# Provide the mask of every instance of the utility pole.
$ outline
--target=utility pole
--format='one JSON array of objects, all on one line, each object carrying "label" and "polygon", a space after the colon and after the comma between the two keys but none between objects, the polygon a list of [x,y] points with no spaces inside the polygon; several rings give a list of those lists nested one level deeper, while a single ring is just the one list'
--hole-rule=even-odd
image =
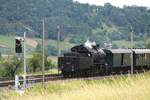
[{"label": "utility pole", "polygon": [[23,86],[25,90],[26,86],[26,32],[24,32],[24,40],[23,38],[24,42],[24,78],[23,76],[24,80],[24,81],[23,85],[25,86]]},{"label": "utility pole", "polygon": [[45,68],[45,53],[44,49],[45,43],[44,44],[45,36],[45,23],[43,18],[42,25],[43,23],[43,27],[42,40],[42,74],[43,78],[42,81],[42,85],[44,88],[45,76],[45,72],[44,74]]},{"label": "utility pole", "polygon": [[[57,48],[58,52],[57,55],[59,58],[61,54],[60,45],[60,26],[58,24],[57,28],[57,32],[58,30],[57,35]],[[59,67],[58,69],[58,75],[59,73]]]},{"label": "utility pole", "polygon": [[145,36],[144,36],[145,48],[147,48],[147,30],[145,28]]},{"label": "utility pole", "polygon": [[134,68],[133,63],[133,29],[131,25],[131,74],[133,74],[133,69],[134,71],[133,66]]},{"label": "utility pole", "polygon": [[57,38],[57,44],[58,54],[58,58],[61,54],[60,45],[60,26],[58,24],[57,29],[58,29]]}]

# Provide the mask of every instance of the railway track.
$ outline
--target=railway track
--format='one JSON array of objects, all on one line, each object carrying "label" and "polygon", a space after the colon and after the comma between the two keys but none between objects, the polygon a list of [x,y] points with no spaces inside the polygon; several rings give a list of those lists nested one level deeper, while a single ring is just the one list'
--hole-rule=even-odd
[{"label": "railway track", "polygon": [[[38,83],[42,82],[43,76],[41,75],[36,75],[32,76],[28,76],[26,77],[27,83]],[[48,81],[52,81],[61,80],[62,79],[62,75],[60,74],[49,74],[45,75],[45,81],[47,82]],[[15,80],[13,79],[8,79],[8,78],[3,80],[1,79],[0,83],[0,87],[5,87],[13,85],[15,85]],[[18,81],[21,83],[23,83],[23,78],[22,78]]]},{"label": "railway track", "polygon": [[[96,75],[98,76],[84,77],[69,78],[62,78],[64,77],[60,74],[48,74],[46,75],[45,76],[45,82],[52,81],[64,81],[79,80],[98,80],[109,79],[113,79],[118,77],[130,75],[131,74],[117,74],[115,75],[101,76]],[[38,83],[42,82],[42,75],[37,75],[33,76],[27,76],[27,83]],[[13,80],[9,80],[5,81],[0,81],[0,87],[5,87],[13,85],[15,85],[15,81]],[[18,82],[23,83],[23,79],[22,79]]]}]

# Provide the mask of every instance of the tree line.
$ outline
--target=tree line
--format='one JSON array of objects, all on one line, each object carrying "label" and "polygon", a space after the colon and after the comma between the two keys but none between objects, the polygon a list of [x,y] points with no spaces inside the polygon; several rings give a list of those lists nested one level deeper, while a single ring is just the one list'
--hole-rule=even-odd
[{"label": "tree line", "polygon": [[80,43],[84,41],[88,38],[92,39],[90,40],[95,40],[100,43],[101,42],[115,40],[124,39],[129,40],[130,32],[130,27],[132,26],[135,33],[135,39],[140,39],[143,35],[146,29],[148,30],[150,26],[150,11],[149,9],[145,7],[129,6],[125,6],[122,8],[117,7],[113,6],[109,3],[107,3],[103,6],[98,6],[86,4],[81,4],[72,0],[18,0],[1,0],[0,3],[0,34],[9,35],[15,34],[19,35],[25,30],[20,23],[22,23],[28,26],[34,30],[36,31],[34,32],[28,32],[28,36],[41,37],[42,28],[42,23],[41,21],[44,17],[46,21],[46,38],[52,39],[56,39],[57,38],[56,34],[58,30],[57,27],[59,24],[60,28],[61,34],[64,34],[61,37],[62,40],[69,37],[69,41],[73,43]]}]

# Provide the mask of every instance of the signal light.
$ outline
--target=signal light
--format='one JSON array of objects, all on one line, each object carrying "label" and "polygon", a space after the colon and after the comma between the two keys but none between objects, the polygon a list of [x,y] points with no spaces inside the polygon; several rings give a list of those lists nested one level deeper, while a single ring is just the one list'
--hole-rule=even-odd
[{"label": "signal light", "polygon": [[22,42],[21,38],[16,38],[15,43],[15,52],[18,53],[22,53],[22,47],[21,40]]}]

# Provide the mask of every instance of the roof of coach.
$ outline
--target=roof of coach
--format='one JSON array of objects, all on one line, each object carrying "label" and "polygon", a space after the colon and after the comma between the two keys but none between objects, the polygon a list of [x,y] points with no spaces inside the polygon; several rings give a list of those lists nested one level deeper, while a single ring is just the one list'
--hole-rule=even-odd
[{"label": "roof of coach", "polygon": [[149,53],[150,53],[150,49],[133,49],[133,50],[136,54]]},{"label": "roof of coach", "polygon": [[112,53],[131,53],[131,49],[110,49],[108,50]]},{"label": "roof of coach", "polygon": [[[131,49],[109,49],[106,51],[108,51],[112,53],[131,53]],[[150,53],[150,49],[132,49],[132,52],[133,50],[135,54],[149,53]]]}]

